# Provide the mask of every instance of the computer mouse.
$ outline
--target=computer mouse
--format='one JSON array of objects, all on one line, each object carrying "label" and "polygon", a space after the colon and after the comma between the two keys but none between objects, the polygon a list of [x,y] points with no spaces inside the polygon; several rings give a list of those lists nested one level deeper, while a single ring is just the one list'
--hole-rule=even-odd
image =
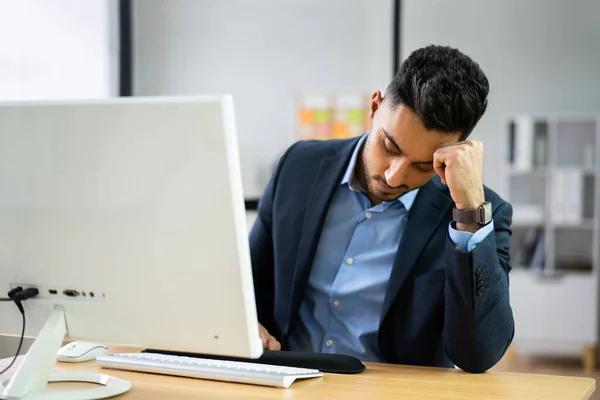
[{"label": "computer mouse", "polygon": [[57,353],[57,360],[63,362],[82,362],[94,360],[99,356],[107,353],[108,347],[103,345],[94,343],[75,341],[77,342],[72,342],[62,347]]}]

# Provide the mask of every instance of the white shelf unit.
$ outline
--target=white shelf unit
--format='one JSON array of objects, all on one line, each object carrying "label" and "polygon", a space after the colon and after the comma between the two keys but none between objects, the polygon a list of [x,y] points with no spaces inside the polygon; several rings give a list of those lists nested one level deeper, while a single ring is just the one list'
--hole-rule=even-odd
[{"label": "white shelf unit", "polygon": [[600,114],[576,115],[515,115],[509,119],[507,133],[509,145],[508,198],[514,209],[511,242],[511,257],[513,269],[510,275],[510,292],[515,321],[515,347],[523,351],[548,354],[577,355],[596,347],[598,342],[598,290],[600,267]]}]

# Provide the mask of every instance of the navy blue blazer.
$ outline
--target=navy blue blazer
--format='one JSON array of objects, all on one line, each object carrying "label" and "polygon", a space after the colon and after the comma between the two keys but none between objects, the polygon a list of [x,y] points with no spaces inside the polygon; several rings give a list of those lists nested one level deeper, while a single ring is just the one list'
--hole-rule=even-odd
[{"label": "navy blue blazer", "polygon": [[[404,233],[399,244],[383,305],[378,340],[382,357],[390,363],[445,367],[457,366],[467,372],[483,372],[497,363],[502,357],[513,338],[514,322],[509,300],[509,274],[510,268],[509,243],[512,208],[493,191],[485,187],[485,199],[492,202],[495,231],[470,253],[461,253],[454,249],[448,233],[448,225],[451,221],[453,202],[446,187],[436,176],[421,188],[409,213]],[[342,178],[358,138],[344,140],[320,141],[301,141],[290,147],[280,159],[259,203],[258,216],[250,234],[250,246],[258,316],[260,322],[286,349],[288,333],[295,322],[307,285],[321,230],[334,192]]]}]

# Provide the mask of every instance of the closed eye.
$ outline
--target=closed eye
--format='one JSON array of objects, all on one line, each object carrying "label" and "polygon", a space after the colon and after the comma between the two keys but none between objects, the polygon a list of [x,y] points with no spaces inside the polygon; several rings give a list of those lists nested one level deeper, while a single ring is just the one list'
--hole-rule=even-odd
[{"label": "closed eye", "polygon": [[[384,130],[384,138],[381,142],[381,145],[386,153],[391,156],[401,156],[403,155],[402,151],[398,148],[396,144],[389,139],[387,134]],[[418,162],[412,164],[413,168],[417,171],[421,173],[429,173],[433,171],[432,163],[426,162]],[[419,164],[424,164],[430,167],[424,167]],[[396,149],[392,148],[396,147]]]},{"label": "closed eye", "polygon": [[413,164],[414,167],[417,171],[425,173],[428,173],[433,171],[433,168],[424,168],[418,164]]},{"label": "closed eye", "polygon": [[383,148],[386,153],[390,155],[399,155],[399,153],[394,152],[391,148],[389,141],[387,139],[383,141]]}]

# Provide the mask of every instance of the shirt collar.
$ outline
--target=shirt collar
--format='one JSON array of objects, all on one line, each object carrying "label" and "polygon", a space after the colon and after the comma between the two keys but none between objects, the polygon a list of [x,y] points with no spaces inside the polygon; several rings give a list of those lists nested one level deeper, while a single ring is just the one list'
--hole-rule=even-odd
[{"label": "shirt collar", "polygon": [[[358,181],[355,175],[356,162],[361,149],[365,142],[369,133],[368,132],[362,135],[355,147],[348,165],[340,184],[343,185],[348,184],[349,189],[356,192],[364,192],[364,190]],[[415,189],[406,193],[396,200],[399,201],[403,204],[407,211],[409,211],[413,204],[419,189]]]}]

